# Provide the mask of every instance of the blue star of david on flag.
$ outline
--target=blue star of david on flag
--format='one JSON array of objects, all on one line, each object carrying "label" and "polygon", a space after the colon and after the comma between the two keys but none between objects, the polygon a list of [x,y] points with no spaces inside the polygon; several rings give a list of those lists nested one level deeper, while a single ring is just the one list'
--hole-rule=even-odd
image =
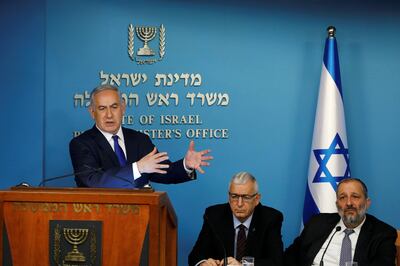
[{"label": "blue star of david on flag", "polygon": [[[339,182],[345,178],[350,177],[349,156],[348,149],[344,145],[338,133],[337,133],[334,138],[330,145],[328,149],[317,149],[313,150],[314,155],[319,165],[314,177],[313,183],[329,182],[334,190],[336,191],[338,181]],[[328,167],[328,163],[332,156],[333,155],[342,155],[346,164],[345,166],[345,170],[343,175],[335,176],[333,175]],[[340,170],[339,168],[334,170]]]}]

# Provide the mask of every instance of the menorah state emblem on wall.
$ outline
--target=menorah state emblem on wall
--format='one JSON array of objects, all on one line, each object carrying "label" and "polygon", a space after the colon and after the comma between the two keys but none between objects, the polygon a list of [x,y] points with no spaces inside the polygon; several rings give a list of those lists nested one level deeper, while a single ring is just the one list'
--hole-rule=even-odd
[{"label": "menorah state emblem on wall", "polygon": [[[131,60],[139,64],[152,64],[162,60],[165,54],[166,36],[166,31],[164,26],[162,23],[160,27],[148,26],[134,26],[131,24],[129,24],[128,29],[128,54]],[[134,48],[137,43],[138,41],[138,48]],[[158,43],[155,41],[158,37]],[[158,52],[157,49],[155,47],[158,47]]]}]

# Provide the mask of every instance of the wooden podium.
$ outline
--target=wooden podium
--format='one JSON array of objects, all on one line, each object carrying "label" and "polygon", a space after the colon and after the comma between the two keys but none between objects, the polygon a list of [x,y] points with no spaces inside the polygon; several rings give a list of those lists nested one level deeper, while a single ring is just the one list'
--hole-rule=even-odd
[{"label": "wooden podium", "polygon": [[[0,220],[2,231],[0,242],[0,261],[1,265],[27,266],[32,265],[42,266],[47,265],[102,265],[106,266],[127,265],[148,265],[155,266],[168,265],[177,265],[177,217],[166,193],[147,190],[65,188],[12,188],[8,190],[0,191]],[[87,246],[87,253],[83,252]]]}]

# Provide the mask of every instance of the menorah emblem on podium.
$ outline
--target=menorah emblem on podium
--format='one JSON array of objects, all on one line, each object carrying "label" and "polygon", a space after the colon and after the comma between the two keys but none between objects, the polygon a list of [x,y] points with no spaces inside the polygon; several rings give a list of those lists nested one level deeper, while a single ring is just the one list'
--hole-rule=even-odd
[{"label": "menorah emblem on podium", "polygon": [[67,242],[71,244],[73,247],[72,251],[68,252],[66,256],[65,257],[65,261],[76,262],[85,262],[86,260],[85,256],[78,250],[78,245],[79,245],[85,242],[88,236],[89,229],[75,228],[64,228],[63,230],[64,236]]},{"label": "menorah emblem on podium", "polygon": [[136,33],[137,35],[144,43],[143,47],[142,47],[138,50],[137,54],[143,56],[151,56],[155,54],[153,50],[148,46],[148,42],[149,42],[155,38],[157,31],[156,27],[145,27],[141,26],[143,27],[136,27]]}]

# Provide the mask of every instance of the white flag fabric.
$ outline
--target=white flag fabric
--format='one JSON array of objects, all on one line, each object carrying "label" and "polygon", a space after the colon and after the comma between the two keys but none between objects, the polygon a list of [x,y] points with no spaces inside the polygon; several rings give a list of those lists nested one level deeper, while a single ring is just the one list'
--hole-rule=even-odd
[{"label": "white flag fabric", "polygon": [[303,214],[303,225],[307,222],[312,215],[319,213],[328,213],[337,212],[336,205],[335,206],[337,183],[350,176],[349,158],[342,91],[337,46],[336,39],[332,33],[326,40],[320,83],[318,100],[315,118],[312,144],[309,164],[308,177]]}]

